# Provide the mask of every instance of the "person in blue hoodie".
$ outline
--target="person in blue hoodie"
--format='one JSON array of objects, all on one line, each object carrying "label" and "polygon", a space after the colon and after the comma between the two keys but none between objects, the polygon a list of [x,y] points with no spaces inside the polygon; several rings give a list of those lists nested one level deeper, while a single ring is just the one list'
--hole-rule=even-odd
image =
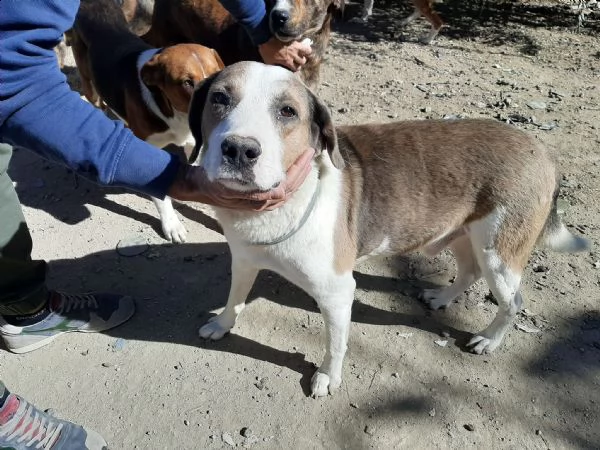
[{"label": "person in blue hoodie", "polygon": [[[269,192],[242,194],[208,181],[202,168],[181,163],[177,157],[137,139],[121,122],[111,120],[70,89],[58,67],[53,48],[73,23],[79,6],[78,0],[0,0],[0,333],[8,350],[21,354],[42,347],[61,334],[74,331],[93,332],[106,330],[122,323],[133,315],[135,307],[131,297],[113,294],[71,294],[52,291],[46,286],[46,262],[31,258],[32,242],[17,195],[7,172],[13,147],[25,148],[71,168],[81,175],[103,185],[119,186],[160,198],[168,195],[178,200],[195,201],[223,207],[261,210],[277,208],[300,186],[309,171],[313,150],[309,148],[289,170],[286,182]],[[10,392],[0,380],[0,448],[23,449],[30,447],[61,450],[102,449],[107,444],[100,435],[73,423],[57,419],[44,413],[22,398]],[[310,49],[300,43],[284,44],[270,36],[263,0],[222,0],[223,5],[243,24],[266,63],[283,65],[297,71],[310,55]]]}]

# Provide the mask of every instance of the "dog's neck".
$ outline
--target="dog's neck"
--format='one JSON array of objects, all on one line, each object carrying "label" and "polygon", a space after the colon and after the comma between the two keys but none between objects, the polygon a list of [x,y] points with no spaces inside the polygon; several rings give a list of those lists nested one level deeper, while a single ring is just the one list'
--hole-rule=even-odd
[{"label": "dog's neck", "polygon": [[284,205],[273,211],[263,211],[259,212],[234,210],[222,208],[215,208],[216,213],[228,239],[240,240],[245,245],[258,245],[271,246],[293,238],[294,234],[302,229],[310,219],[312,213],[319,201],[321,183],[328,183],[323,174],[323,168],[316,160],[313,164],[313,168],[301,186]]}]

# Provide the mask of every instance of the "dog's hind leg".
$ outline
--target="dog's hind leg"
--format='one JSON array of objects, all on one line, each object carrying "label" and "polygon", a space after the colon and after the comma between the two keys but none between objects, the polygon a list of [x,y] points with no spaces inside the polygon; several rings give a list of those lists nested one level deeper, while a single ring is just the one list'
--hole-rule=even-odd
[{"label": "dog's hind leg", "polygon": [[470,238],[468,234],[464,234],[456,239],[448,246],[452,252],[456,260],[457,270],[457,274],[454,282],[449,286],[437,289],[425,289],[422,294],[423,300],[427,303],[429,307],[435,310],[441,308],[445,308],[481,277],[481,271],[473,253],[473,249]]},{"label": "dog's hind leg", "polygon": [[[486,281],[498,304],[498,311],[491,324],[472,338],[467,345],[475,353],[479,354],[493,352],[502,341],[514,318],[522,306],[522,298],[519,290],[523,269],[534,246],[541,227],[536,227],[534,222],[516,229],[510,227],[503,211],[497,210],[488,217],[469,225],[471,240],[478,264]],[[516,223],[524,223],[513,217],[510,221]]]},{"label": "dog's hind leg", "polygon": [[218,315],[210,319],[209,322],[200,328],[199,334],[202,338],[216,340],[220,339],[233,328],[238,316],[244,308],[247,297],[253,285],[259,270],[248,261],[241,260],[232,255],[232,273],[231,286],[227,303],[225,309]]},{"label": "dog's hind leg", "polygon": [[351,308],[354,297],[355,283],[351,271],[345,278],[343,285],[340,289],[330,290],[329,295],[315,296],[325,323],[327,347],[323,362],[311,379],[311,393],[313,397],[325,396],[339,387],[341,383],[343,361],[347,348],[348,337],[351,320]]},{"label": "dog's hind leg", "polygon": [[400,22],[400,26],[405,26],[421,16],[421,13],[419,9],[415,6],[415,8],[412,14],[404,19]]},{"label": "dog's hind leg", "polygon": [[368,19],[372,14],[372,12],[374,4],[374,0],[364,0],[363,9],[361,19],[366,22]]}]

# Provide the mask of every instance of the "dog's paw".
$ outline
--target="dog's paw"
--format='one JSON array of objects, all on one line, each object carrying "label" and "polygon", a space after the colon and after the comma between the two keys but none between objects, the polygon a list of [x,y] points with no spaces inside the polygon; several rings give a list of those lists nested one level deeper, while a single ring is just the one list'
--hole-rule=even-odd
[{"label": "dog's paw", "polygon": [[447,293],[446,288],[442,288],[440,289],[424,289],[421,294],[421,298],[426,305],[433,310],[437,310],[442,308],[446,308],[452,303],[453,299]]},{"label": "dog's paw", "polygon": [[211,318],[208,323],[203,326],[199,329],[199,336],[205,339],[218,340],[230,331],[234,324],[234,322],[223,318],[222,315],[218,315]]},{"label": "dog's paw", "polygon": [[179,219],[176,214],[167,216],[161,219],[162,228],[165,238],[172,242],[177,243],[184,243],[187,238],[187,231],[184,226]]},{"label": "dog's paw", "polygon": [[501,342],[501,339],[494,339],[490,338],[480,335],[475,335],[469,342],[467,345],[472,353],[479,354],[479,355],[491,353],[493,351],[498,347]]},{"label": "dog's paw", "polygon": [[341,384],[341,378],[337,378],[331,377],[327,374],[317,370],[313,376],[311,382],[311,396],[314,398],[326,396],[331,393],[338,389]]},{"label": "dog's paw", "polygon": [[355,17],[351,18],[348,22],[350,23],[357,24],[366,24],[368,21],[369,17],[368,15],[364,15],[360,17]]}]

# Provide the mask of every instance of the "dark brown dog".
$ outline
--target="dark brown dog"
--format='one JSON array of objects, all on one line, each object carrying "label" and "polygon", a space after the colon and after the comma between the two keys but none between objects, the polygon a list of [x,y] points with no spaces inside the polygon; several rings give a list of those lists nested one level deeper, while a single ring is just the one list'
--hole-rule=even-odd
[{"label": "dark brown dog", "polygon": [[[196,44],[181,44],[159,49],[153,48],[129,30],[123,13],[114,0],[82,0],[80,8],[73,28],[69,33],[74,55],[81,79],[84,94],[90,102],[98,104],[102,101],[129,126],[135,135],[158,147],[164,147],[170,144],[186,147],[189,154],[195,143],[190,133],[188,123],[188,107],[195,86],[203,79],[221,70],[224,66],[217,53],[212,49]],[[169,197],[164,200],[153,199],[160,214],[163,231],[168,239],[177,242],[185,241],[185,229],[174,212]]]},{"label": "dark brown dog", "polygon": [[[184,42],[195,42],[216,49],[226,65],[245,60],[261,61],[260,55],[243,28],[222,6],[218,0],[155,0],[155,7],[150,30],[142,39],[154,46],[164,46]],[[308,61],[302,68],[300,72],[302,78],[309,86],[314,87],[318,84],[320,68],[330,36],[330,25],[333,12],[343,6],[343,0],[276,0],[267,2],[267,12],[273,35],[284,42],[311,38],[313,52]]]}]

